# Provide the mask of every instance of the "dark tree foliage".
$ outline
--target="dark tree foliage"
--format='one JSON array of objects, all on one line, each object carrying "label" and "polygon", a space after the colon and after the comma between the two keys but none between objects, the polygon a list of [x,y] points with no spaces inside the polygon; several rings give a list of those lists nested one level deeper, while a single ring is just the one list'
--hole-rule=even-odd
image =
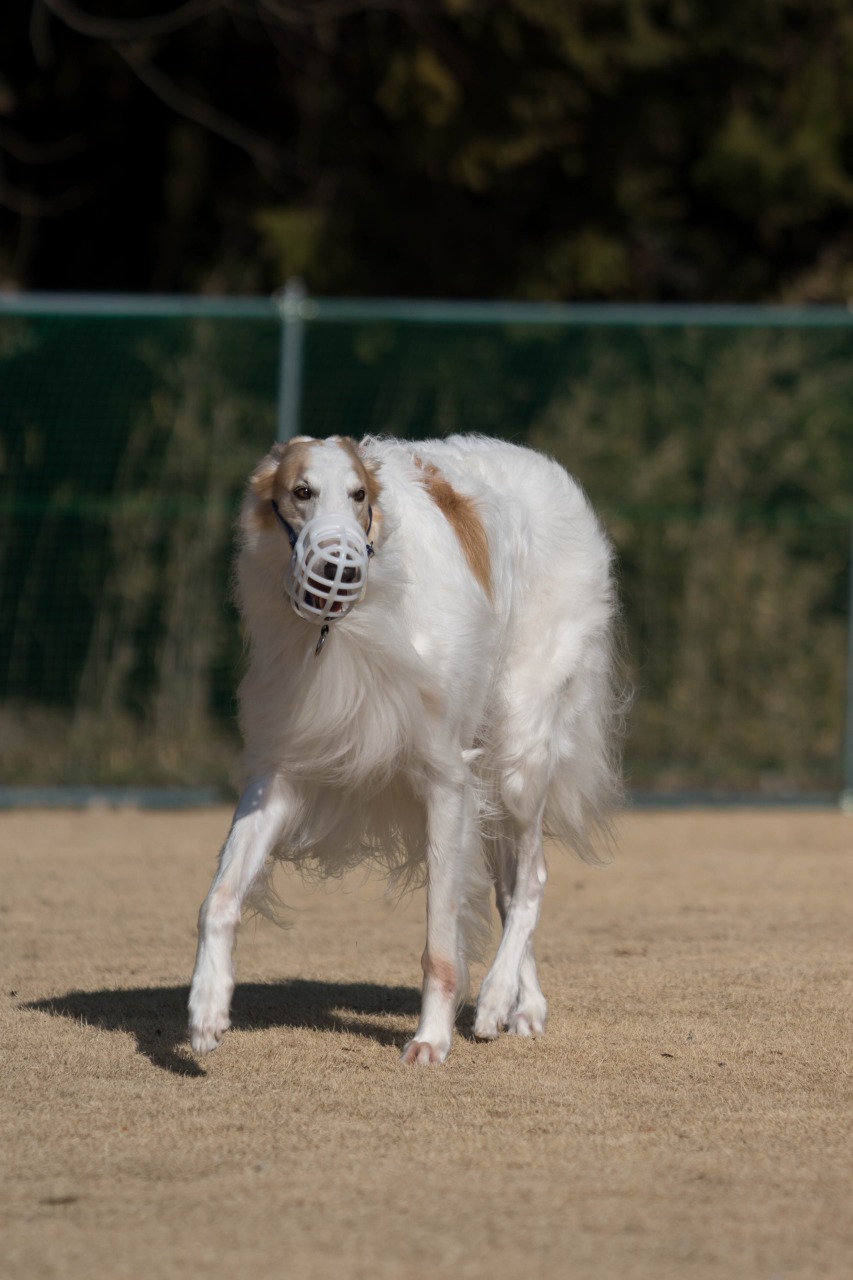
[{"label": "dark tree foliage", "polygon": [[853,10],[842,0],[378,0],[6,0],[0,20],[0,277],[12,286],[67,289],[266,291],[296,273],[317,293],[563,299],[845,299],[853,290]]}]

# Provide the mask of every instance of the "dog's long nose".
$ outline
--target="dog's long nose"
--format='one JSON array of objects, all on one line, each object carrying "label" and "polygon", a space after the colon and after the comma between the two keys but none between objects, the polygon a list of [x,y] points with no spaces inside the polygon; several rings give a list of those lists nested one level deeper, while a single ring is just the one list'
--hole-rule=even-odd
[{"label": "dog's long nose", "polygon": [[313,517],[304,525],[298,536],[285,578],[285,587],[298,614],[319,624],[344,617],[362,598],[366,579],[369,553],[363,529],[346,514]]},{"label": "dog's long nose", "polygon": [[[323,569],[323,577],[329,581],[336,581],[337,567],[334,563],[325,562]],[[341,577],[342,583],[351,583],[357,578],[357,571],[355,567],[351,566],[346,566],[343,570]]]}]

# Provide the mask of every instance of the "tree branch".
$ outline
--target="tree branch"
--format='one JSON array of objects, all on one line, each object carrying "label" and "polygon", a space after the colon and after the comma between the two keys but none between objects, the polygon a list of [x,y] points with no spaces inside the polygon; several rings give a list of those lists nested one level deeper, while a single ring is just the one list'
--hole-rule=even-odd
[{"label": "tree branch", "polygon": [[0,206],[22,217],[42,219],[49,218],[59,218],[74,210],[91,202],[103,188],[103,184],[99,182],[91,183],[67,189],[57,196],[51,197],[41,197],[14,187],[0,175]]},{"label": "tree branch", "polygon": [[261,169],[269,169],[284,172],[289,171],[280,152],[260,135],[244,127],[213,106],[187,93],[181,89],[144,56],[139,48],[122,42],[113,46],[115,51],[124,59],[137,77],[162,102],[177,114],[192,121],[247,153]]},{"label": "tree branch", "polygon": [[364,12],[385,11],[404,15],[409,14],[413,15],[444,10],[441,0],[306,0],[256,0],[257,9],[285,26],[303,26],[314,25],[318,22],[332,22]]},{"label": "tree branch", "polygon": [[42,0],[47,8],[59,19],[75,32],[94,38],[109,41],[137,41],[175,32],[191,24],[211,11],[222,7],[222,0],[189,0],[168,13],[147,19],[129,21],[97,17],[87,13],[68,0]]}]

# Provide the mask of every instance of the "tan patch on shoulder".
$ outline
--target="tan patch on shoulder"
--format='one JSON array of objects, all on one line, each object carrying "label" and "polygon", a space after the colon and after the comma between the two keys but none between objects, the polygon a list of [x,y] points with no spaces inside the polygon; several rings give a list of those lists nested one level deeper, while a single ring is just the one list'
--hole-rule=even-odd
[{"label": "tan patch on shoulder", "polygon": [[434,465],[425,463],[416,455],[414,461],[421,474],[421,481],[428,494],[454,529],[472,573],[490,599],[492,594],[491,566],[487,535],[475,501],[467,495],[460,494]]}]

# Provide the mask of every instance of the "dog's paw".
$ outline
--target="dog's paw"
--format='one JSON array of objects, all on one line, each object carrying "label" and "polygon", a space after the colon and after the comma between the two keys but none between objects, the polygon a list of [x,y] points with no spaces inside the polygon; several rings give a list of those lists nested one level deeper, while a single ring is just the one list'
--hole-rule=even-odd
[{"label": "dog's paw", "polygon": [[497,1039],[503,1029],[503,1024],[497,1017],[478,1009],[473,1028],[473,1034],[477,1039],[488,1040]]},{"label": "dog's paw", "polygon": [[226,1012],[198,1022],[190,1022],[190,1037],[193,1050],[198,1054],[203,1055],[209,1053],[218,1048],[222,1041],[224,1034],[230,1027],[230,1020]]},{"label": "dog's paw", "polygon": [[222,993],[218,995],[212,990],[204,990],[203,985],[194,982],[191,991],[189,1003],[189,1030],[192,1049],[199,1054],[207,1054],[218,1048],[225,1033],[231,1025],[229,1016],[230,996]]},{"label": "dog's paw", "polygon": [[531,1004],[518,1008],[512,1013],[507,1021],[507,1030],[508,1034],[522,1037],[533,1038],[544,1035],[547,1012],[547,1007],[543,1000],[540,1008]]},{"label": "dog's paw", "polygon": [[501,991],[500,984],[489,982],[488,978],[484,983],[479,996],[473,1031],[476,1038],[489,1040],[496,1039],[509,1024],[517,998],[517,990]]},{"label": "dog's paw", "polygon": [[449,1042],[445,1044],[434,1044],[424,1041],[413,1039],[406,1044],[401,1054],[401,1062],[406,1065],[431,1065],[444,1063],[448,1056],[450,1048]]}]

